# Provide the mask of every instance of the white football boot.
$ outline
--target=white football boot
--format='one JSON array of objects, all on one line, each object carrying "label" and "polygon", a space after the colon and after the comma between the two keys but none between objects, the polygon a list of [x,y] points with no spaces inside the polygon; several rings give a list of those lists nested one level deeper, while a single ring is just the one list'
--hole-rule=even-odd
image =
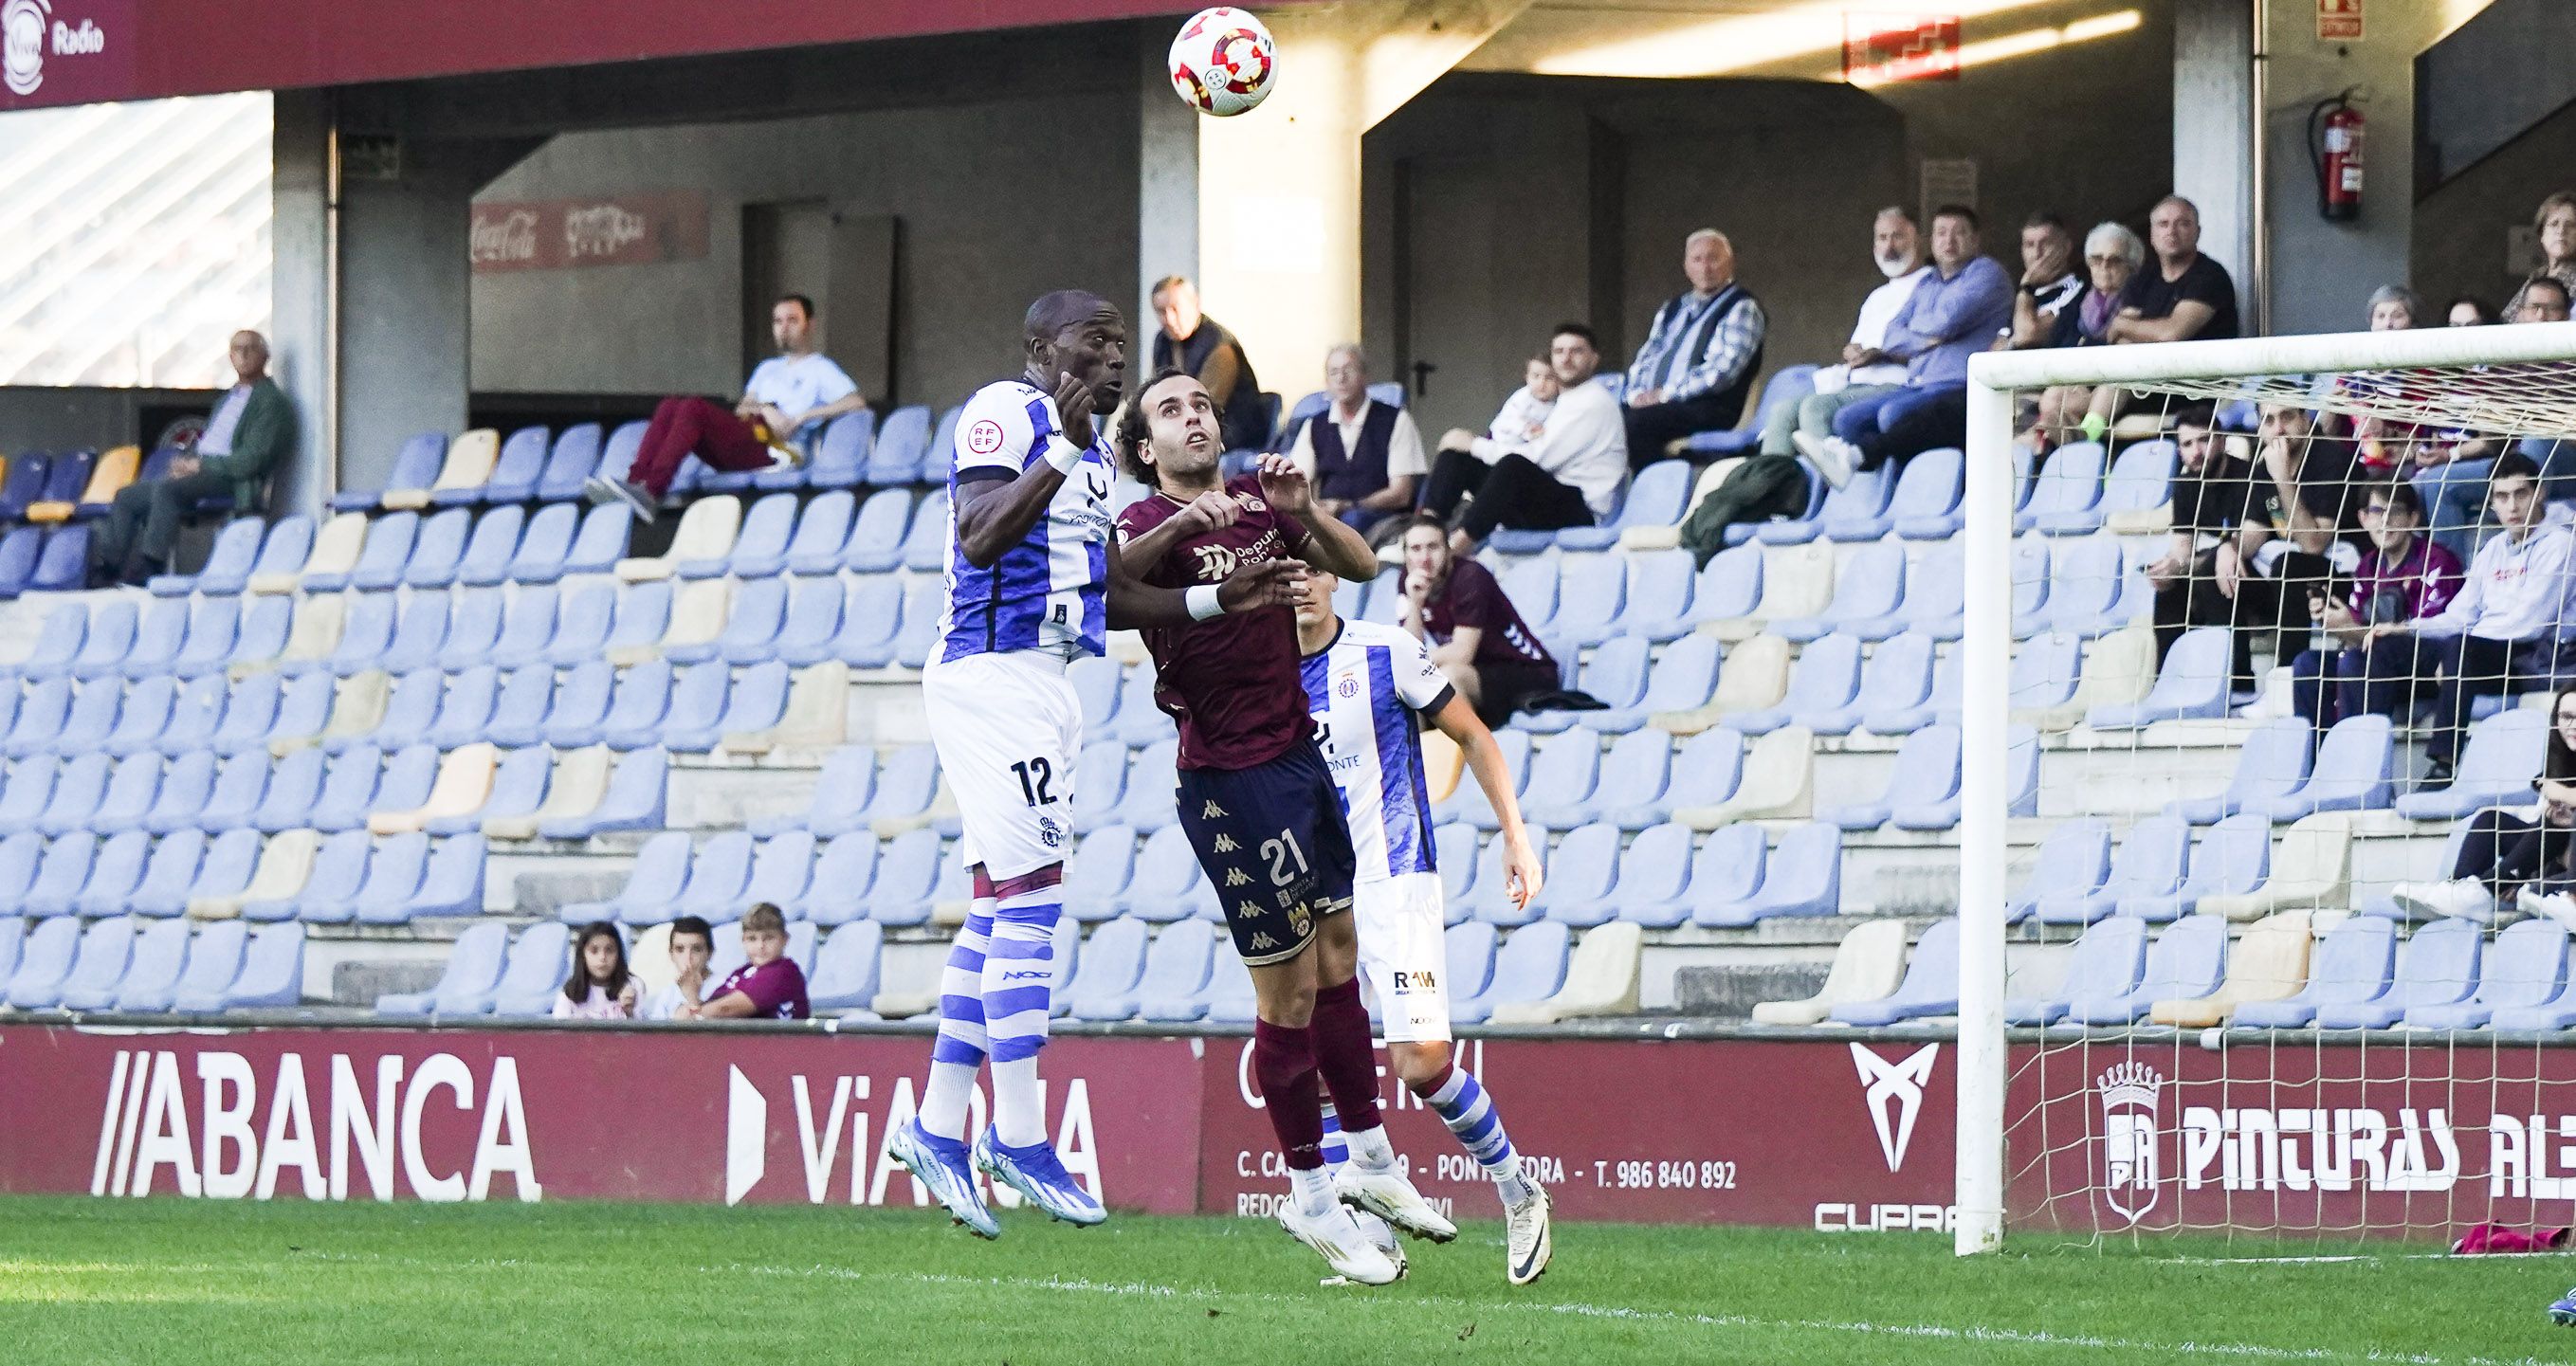
[{"label": "white football boot", "polygon": [[1375,1215],[1406,1234],[1438,1243],[1450,1242],[1458,1235],[1456,1225],[1427,1203],[1395,1165],[1372,1170],[1354,1161],[1343,1164],[1332,1178],[1336,1195],[1343,1204]]},{"label": "white football boot", "polygon": [[1393,1283],[1404,1273],[1377,1248],[1355,1222],[1349,1210],[1335,1203],[1316,1216],[1306,1216],[1293,1196],[1282,1203],[1277,1217],[1282,1229],[1320,1255],[1338,1276],[1351,1283],[1375,1286]]},{"label": "white football boot", "polygon": [[1546,1191],[1536,1181],[1523,1177],[1531,1196],[1519,1204],[1507,1204],[1507,1279],[1511,1285],[1528,1285],[1547,1271],[1552,1255],[1551,1201]]}]

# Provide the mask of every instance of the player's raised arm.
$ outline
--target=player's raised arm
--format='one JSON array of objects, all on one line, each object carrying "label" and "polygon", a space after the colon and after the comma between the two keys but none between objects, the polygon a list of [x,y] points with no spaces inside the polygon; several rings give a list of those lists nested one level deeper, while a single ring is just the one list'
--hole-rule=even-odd
[{"label": "player's raised arm", "polygon": [[1498,822],[1515,907],[1526,907],[1538,894],[1544,881],[1541,864],[1530,844],[1517,801],[1513,781],[1494,736],[1465,699],[1453,692],[1430,717],[1435,726],[1460,746],[1468,768],[1487,797]]},{"label": "player's raised arm", "polygon": [[[1034,402],[1017,415],[968,413],[959,421],[956,508],[957,541],[961,553],[977,568],[989,568],[1012,548],[1023,543],[1071,471],[1078,467],[1092,436],[1091,390],[1073,375],[1059,377],[1053,402],[1063,419],[1061,430],[1043,402]],[[1014,475],[1009,465],[1012,459],[1026,462]]]},{"label": "player's raised arm", "polygon": [[1299,523],[1308,532],[1296,553],[1309,565],[1342,578],[1364,582],[1375,577],[1379,567],[1376,556],[1364,537],[1337,517],[1321,513],[1313,507],[1310,480],[1289,456],[1268,453],[1259,459],[1258,478],[1264,499],[1275,509]]}]

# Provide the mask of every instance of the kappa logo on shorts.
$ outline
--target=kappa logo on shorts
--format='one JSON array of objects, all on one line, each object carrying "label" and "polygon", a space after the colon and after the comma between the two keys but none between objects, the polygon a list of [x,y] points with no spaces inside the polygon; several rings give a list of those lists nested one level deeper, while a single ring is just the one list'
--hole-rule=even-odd
[{"label": "kappa logo on shorts", "polygon": [[1212,845],[1213,851],[1219,853],[1228,853],[1239,852],[1240,846],[1229,835],[1219,832]]},{"label": "kappa logo on shorts", "polygon": [[1257,903],[1249,900],[1239,903],[1238,918],[1249,920],[1256,919],[1262,914],[1262,910]]},{"label": "kappa logo on shorts", "polygon": [[1253,949],[1257,951],[1270,950],[1280,947],[1279,941],[1265,932],[1261,932],[1254,935],[1251,942]]},{"label": "kappa logo on shorts", "polygon": [[1229,814],[1217,803],[1211,799],[1205,802],[1203,809],[1202,818],[1211,820],[1225,817]]},{"label": "kappa logo on shorts", "polygon": [[1249,884],[1251,880],[1239,867],[1228,867],[1225,878],[1225,885],[1230,888],[1242,887]]}]

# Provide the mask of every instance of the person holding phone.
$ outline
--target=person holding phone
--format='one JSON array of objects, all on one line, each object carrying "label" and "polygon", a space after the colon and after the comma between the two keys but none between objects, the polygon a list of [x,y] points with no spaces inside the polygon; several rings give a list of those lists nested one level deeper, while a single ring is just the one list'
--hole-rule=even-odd
[{"label": "person holding phone", "polygon": [[2361,496],[2358,521],[2370,544],[2349,580],[2337,579],[2310,591],[2310,616],[2340,648],[2303,650],[2292,662],[2293,710],[2320,733],[2345,717],[2374,711],[2400,718],[2432,694],[2432,680],[2416,671],[2412,638],[2389,629],[2441,613],[2461,587],[2463,568],[2456,556],[2424,535],[2425,512],[2419,493],[2407,483],[2369,485]]}]

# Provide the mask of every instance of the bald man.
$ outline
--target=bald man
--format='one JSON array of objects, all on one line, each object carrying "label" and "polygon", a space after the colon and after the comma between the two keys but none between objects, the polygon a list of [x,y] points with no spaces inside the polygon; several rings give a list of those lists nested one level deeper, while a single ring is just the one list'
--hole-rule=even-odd
[{"label": "bald man", "polygon": [[229,497],[237,514],[263,511],[269,475],[297,441],[297,417],[290,401],[267,373],[269,346],[260,332],[245,330],[233,334],[227,349],[238,382],[219,401],[197,441],[173,460],[164,479],[128,486],[115,497],[109,517],[94,531],[90,549],[89,581],[94,588],[118,582],[140,585],[167,569],[181,522],[205,498]]},{"label": "bald man", "polygon": [[1768,321],[1761,305],[1736,282],[1736,257],[1727,236],[1713,228],[1701,228],[1686,238],[1684,272],[1691,288],[1658,308],[1647,338],[1632,359],[1626,378],[1626,448],[1632,465],[1639,468],[1664,458],[1671,442],[1700,432],[1733,429],[1741,416],[1748,391],[1761,366]]}]

